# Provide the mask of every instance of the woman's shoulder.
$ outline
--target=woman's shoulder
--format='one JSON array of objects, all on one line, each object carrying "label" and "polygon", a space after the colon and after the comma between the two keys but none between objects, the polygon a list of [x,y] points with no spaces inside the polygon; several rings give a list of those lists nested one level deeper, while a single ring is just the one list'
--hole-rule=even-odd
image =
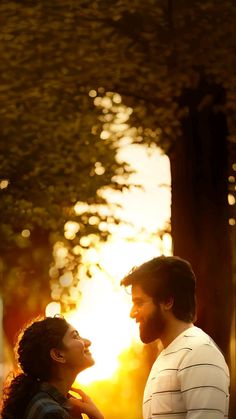
[{"label": "woman's shoulder", "polygon": [[56,401],[51,398],[46,392],[40,391],[33,397],[28,406],[25,414],[24,419],[47,419],[51,418],[58,419],[67,419],[70,417],[68,412]]}]

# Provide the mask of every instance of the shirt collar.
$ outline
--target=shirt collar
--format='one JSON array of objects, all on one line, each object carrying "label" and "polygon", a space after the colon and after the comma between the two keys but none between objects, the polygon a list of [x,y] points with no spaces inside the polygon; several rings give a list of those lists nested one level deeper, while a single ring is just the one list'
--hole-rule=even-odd
[{"label": "shirt collar", "polygon": [[190,327],[179,334],[166,348],[162,350],[161,355],[165,355],[169,354],[172,350],[172,349],[176,349],[176,344],[177,346],[180,341],[182,347],[182,338],[185,337],[195,337],[199,335],[200,332],[201,334],[201,329],[193,325],[194,326],[190,326]]},{"label": "shirt collar", "polygon": [[70,409],[68,399],[63,394],[59,392],[57,388],[47,382],[42,382],[40,386],[40,390],[47,393],[52,398],[65,409],[68,410]]}]

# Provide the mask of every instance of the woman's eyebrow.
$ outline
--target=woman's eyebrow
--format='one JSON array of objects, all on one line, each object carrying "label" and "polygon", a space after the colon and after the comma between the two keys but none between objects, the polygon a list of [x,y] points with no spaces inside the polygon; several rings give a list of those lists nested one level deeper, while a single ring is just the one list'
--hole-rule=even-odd
[{"label": "woman's eyebrow", "polygon": [[77,334],[75,335],[80,336],[78,331],[75,329],[71,331],[70,335],[72,335]]}]

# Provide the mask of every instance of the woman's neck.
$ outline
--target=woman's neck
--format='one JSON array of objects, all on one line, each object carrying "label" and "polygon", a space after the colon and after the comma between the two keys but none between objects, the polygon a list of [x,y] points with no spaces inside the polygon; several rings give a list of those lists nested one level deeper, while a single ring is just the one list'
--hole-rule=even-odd
[{"label": "woman's neck", "polygon": [[67,396],[68,393],[71,388],[72,385],[75,380],[77,373],[63,371],[62,373],[58,373],[56,377],[51,378],[48,382],[55,387],[56,387],[59,392],[65,396]]}]

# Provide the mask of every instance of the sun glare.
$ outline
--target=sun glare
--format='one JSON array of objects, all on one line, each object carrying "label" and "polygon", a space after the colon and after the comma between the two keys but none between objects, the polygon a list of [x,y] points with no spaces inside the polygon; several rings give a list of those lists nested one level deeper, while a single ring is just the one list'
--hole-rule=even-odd
[{"label": "sun glare", "polygon": [[[88,384],[95,381],[111,378],[119,367],[119,357],[122,352],[133,344],[139,344],[139,337],[138,328],[135,322],[129,318],[129,314],[131,307],[131,298],[124,288],[120,286],[120,281],[124,275],[128,273],[132,267],[138,265],[155,256],[162,253],[163,249],[159,245],[158,241],[141,242],[129,241],[122,239],[112,239],[100,246],[98,250],[90,249],[96,254],[92,255],[93,262],[99,263],[100,268],[94,266],[92,272],[92,278],[81,278],[79,284],[82,296],[76,311],[72,311],[68,313],[63,313],[67,320],[76,327],[82,336],[87,338],[92,341],[91,349],[95,362],[94,366],[83,372],[79,375],[78,380],[81,384]],[[60,310],[58,304],[52,303],[47,307],[47,313],[56,314],[51,311]],[[88,260],[84,262],[87,264],[92,257],[88,251]]]},{"label": "sun glare", "polygon": [[111,377],[118,367],[118,359],[121,352],[131,344],[132,340],[137,340],[137,331],[134,325],[129,318],[129,297],[122,288],[118,293],[117,285],[101,272],[97,272],[92,280],[84,280],[81,284],[81,289],[83,297],[77,311],[69,313],[66,317],[68,321],[76,327],[82,336],[87,338],[92,341],[91,349],[95,362],[95,366],[85,371],[79,375],[79,383],[87,384],[92,381],[105,379]]},{"label": "sun glare", "polygon": [[[170,203],[171,197],[169,160],[161,151],[130,143],[136,139],[142,139],[143,129],[130,126],[128,121],[133,110],[122,104],[122,100],[120,95],[108,92],[103,96],[99,96],[99,89],[89,91],[89,95],[93,100],[95,105],[102,110],[101,120],[103,124],[100,139],[105,140],[111,138],[119,143],[119,152],[116,159],[121,163],[128,163],[135,171],[128,180],[133,187],[121,193],[107,188],[99,190],[97,194],[108,202],[109,206],[103,206],[89,205],[85,202],[79,201],[74,205],[74,213],[79,216],[87,212],[89,226],[97,225],[100,231],[109,231],[110,239],[105,243],[98,242],[95,235],[82,236],[73,248],[71,255],[62,241],[55,244],[53,252],[55,263],[53,269],[57,271],[61,269],[65,271],[59,278],[57,284],[53,283],[52,298],[57,301],[47,307],[47,312],[52,314],[61,310],[59,301],[63,301],[61,295],[65,289],[71,289],[74,283],[76,310],[62,313],[71,324],[76,327],[81,335],[92,342],[91,349],[95,362],[94,366],[81,373],[78,378],[79,383],[87,385],[95,381],[115,379],[120,364],[121,354],[133,345],[140,345],[138,326],[129,316],[132,302],[131,297],[124,288],[120,286],[120,281],[133,267],[161,254],[171,255],[172,249],[172,243],[167,222],[170,216]],[[69,220],[65,225],[64,235],[67,240],[74,240],[79,230],[79,224]],[[66,267],[71,259],[78,254],[82,259],[78,265],[78,272],[71,274]],[[105,169],[100,161],[96,161],[93,169],[98,176],[104,174]],[[110,212],[112,215],[123,221],[118,225],[109,221]],[[121,172],[116,174],[115,181],[123,183],[123,168]],[[105,211],[103,215],[108,216],[107,221],[100,220],[95,213]],[[153,137],[159,136],[158,132],[150,130],[144,134]],[[52,269],[50,275],[53,278],[57,276]],[[78,289],[76,283],[79,278]],[[89,270],[91,278],[87,275]],[[136,186],[141,184],[142,188]]]},{"label": "sun glare", "polygon": [[[94,235],[85,236],[80,239],[80,245],[76,245],[73,249],[73,255],[81,254],[81,246],[89,246],[83,253],[83,259],[78,268],[79,288],[77,308],[72,312],[62,313],[70,323],[74,325],[82,336],[92,341],[91,350],[96,364],[79,375],[78,380],[79,384],[88,385],[95,381],[114,379],[119,368],[121,353],[134,345],[141,345],[137,325],[129,316],[131,305],[131,297],[120,284],[121,280],[133,267],[161,254],[172,255],[172,243],[171,236],[167,231],[161,236],[157,234],[160,225],[164,225],[164,214],[168,220],[169,189],[167,190],[168,194],[163,195],[163,188],[154,188],[151,192],[151,200],[146,190],[142,198],[142,205],[140,205],[140,198],[132,204],[132,212],[133,224],[126,223],[120,224],[110,231],[111,235],[109,240],[102,244],[95,240]],[[59,269],[64,267],[68,256],[68,250],[59,242],[54,246],[55,268]],[[69,287],[73,280],[72,276],[67,272],[59,278],[59,284],[52,290],[58,302],[58,288]],[[80,214],[88,210],[84,203],[78,201],[75,207],[75,213]],[[157,165],[163,176],[163,171],[168,174],[168,162],[163,158],[162,163]],[[65,227],[65,232],[69,234],[76,234],[74,230],[76,225],[70,222]],[[90,208],[90,224],[99,222]],[[53,314],[61,308],[54,305],[49,307],[47,311]],[[101,231],[104,223],[104,230],[108,228],[107,222],[100,222],[99,227]],[[168,183],[168,179],[157,176],[164,184]],[[158,196],[156,207],[154,209],[154,193]],[[92,278],[87,277],[87,269],[90,270]],[[152,212],[147,212],[147,206],[153,208]],[[165,210],[161,216],[161,210],[165,203]],[[158,154],[155,159],[160,162]],[[150,180],[148,171],[146,177]],[[124,199],[128,201],[127,193]],[[111,197],[108,201],[112,203]]]}]

